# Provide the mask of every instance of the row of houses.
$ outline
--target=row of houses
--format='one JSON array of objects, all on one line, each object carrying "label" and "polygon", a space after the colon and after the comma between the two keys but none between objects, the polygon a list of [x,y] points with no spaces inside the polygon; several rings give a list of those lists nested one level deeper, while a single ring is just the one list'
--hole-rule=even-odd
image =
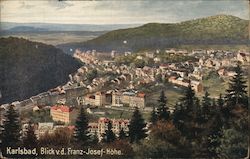
[{"label": "row of houses", "polygon": [[101,117],[97,122],[90,122],[89,125],[89,132],[90,134],[94,134],[96,133],[100,141],[102,139],[103,135],[107,129],[108,127],[108,123],[111,122],[112,126],[112,130],[117,137],[122,128],[125,133],[129,131],[128,124],[129,126],[129,120],[127,119],[110,119],[105,117]]},{"label": "row of houses", "polygon": [[[117,137],[122,128],[125,133],[129,130],[128,126],[129,124],[129,120],[127,119],[110,119],[105,117],[101,117],[95,122],[90,122],[88,125],[88,129],[89,135],[97,135],[98,139],[100,140],[102,139],[104,134],[108,127],[108,123],[111,122],[112,126],[112,130]],[[56,125],[52,122],[47,122],[45,123],[38,123],[33,125],[34,129],[34,131],[38,139],[45,135],[46,134],[51,134],[53,133],[60,128],[67,129],[67,131],[71,131],[71,134],[73,134],[75,127],[76,126],[70,125]],[[24,136],[28,129],[28,124],[23,124],[22,127],[22,132]]]},{"label": "row of houses", "polygon": [[74,58],[78,59],[83,62],[89,64],[96,62],[97,59],[95,57],[96,52],[94,49],[91,53],[90,51],[86,52],[82,52],[81,50],[77,49],[76,49],[74,54],[73,55]]}]

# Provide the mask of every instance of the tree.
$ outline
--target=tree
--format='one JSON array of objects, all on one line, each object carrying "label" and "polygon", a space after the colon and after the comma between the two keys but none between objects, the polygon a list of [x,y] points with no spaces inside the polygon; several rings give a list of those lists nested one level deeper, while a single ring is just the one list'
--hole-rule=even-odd
[{"label": "tree", "polygon": [[119,133],[119,139],[122,140],[126,138],[127,137],[126,133],[125,133],[123,128],[122,127]]},{"label": "tree", "polygon": [[151,113],[151,116],[150,120],[152,124],[155,124],[157,121],[157,115],[155,109],[155,107],[153,107],[153,109]]},{"label": "tree", "polygon": [[238,131],[234,128],[230,128],[232,129],[223,129],[223,135],[221,139],[221,145],[218,147],[217,152],[218,153],[220,158],[243,158],[247,156],[248,141],[245,139],[249,136],[247,136]]},{"label": "tree", "polygon": [[222,108],[224,104],[224,101],[221,93],[219,96],[219,99],[217,101],[217,105],[221,108]]},{"label": "tree", "polygon": [[203,95],[202,104],[202,114],[205,121],[208,121],[211,116],[211,97],[210,99],[209,94],[206,90],[204,97]]},{"label": "tree", "polygon": [[239,63],[238,63],[236,67],[235,68],[235,73],[236,73],[234,77],[230,80],[229,87],[227,90],[226,99],[227,104],[231,105],[229,106],[234,106],[240,104],[242,104],[246,109],[248,106],[248,98],[246,88],[247,88],[246,81],[244,78],[243,73],[243,71]]},{"label": "tree", "polygon": [[210,143],[208,138],[211,132],[211,126],[215,120],[214,119],[212,115],[208,116],[212,118],[206,118],[205,119],[207,111],[204,112],[204,110],[209,110],[208,108],[211,107],[211,103],[206,101],[210,101],[209,99],[209,95],[207,92],[203,99],[202,104],[203,106],[204,104],[206,109],[202,107],[200,107],[200,103],[198,98],[196,97],[194,92],[190,84],[189,87],[185,90],[184,95],[184,97],[180,99],[180,101],[175,110],[173,114],[173,122],[176,127],[181,133],[188,141],[191,149],[192,149],[192,157],[195,158],[201,158],[208,157],[209,155],[209,150],[208,148]]},{"label": "tree", "polygon": [[[8,154],[6,152],[6,147],[8,147],[17,148],[20,144],[20,135],[21,137],[20,130],[20,126],[19,115],[16,110],[15,110],[13,105],[10,105],[4,116],[3,126],[2,135],[1,133],[2,141],[1,150],[3,154],[3,156],[8,156]],[[13,157],[16,155],[12,156]]]},{"label": "tree", "polygon": [[[1,120],[2,122],[2,110],[0,107],[0,147],[2,147],[2,138],[3,136],[2,137],[3,130],[3,126]],[[1,152],[0,154],[1,156]]]},{"label": "tree", "polygon": [[86,77],[89,82],[90,82],[99,75],[98,74],[98,73],[96,69],[95,69],[91,70],[91,71],[87,73]]},{"label": "tree", "polygon": [[188,88],[186,89],[184,93],[184,97],[180,99],[180,101],[175,110],[173,114],[173,122],[175,126],[179,129],[181,133],[189,139],[195,139],[197,135],[199,130],[197,122],[197,99],[193,90],[192,89],[191,85],[189,84]]},{"label": "tree", "polygon": [[16,110],[15,110],[13,105],[10,105],[5,115],[5,120],[3,122],[3,128],[2,139],[2,143],[3,147],[15,147],[19,145],[20,143],[20,136],[21,136],[20,132],[20,128],[19,115]]},{"label": "tree", "polygon": [[99,141],[99,140],[96,130],[95,132],[91,137],[91,144],[96,145]]},{"label": "tree", "polygon": [[163,82],[162,78],[162,74],[160,73],[156,75],[156,81],[160,83]]},{"label": "tree", "polygon": [[129,126],[129,134],[130,142],[132,143],[134,142],[139,143],[140,140],[145,138],[146,136],[146,129],[145,131],[146,124],[138,108],[136,107],[135,111],[133,113]]},{"label": "tree", "polygon": [[203,107],[209,107],[211,104],[211,98],[209,96],[211,95],[207,92],[209,91],[206,91],[204,97],[203,95],[202,103]]},{"label": "tree", "polygon": [[38,143],[37,138],[34,131],[34,126],[30,123],[29,123],[27,131],[25,136],[23,140],[23,145],[28,148],[33,148],[37,147]]},{"label": "tree", "polygon": [[190,145],[185,138],[181,134],[179,130],[175,128],[175,126],[169,121],[158,121],[156,124],[152,125],[150,135],[149,133],[148,140],[144,140],[142,144],[135,148],[136,152],[137,158],[190,158],[191,152]]},{"label": "tree", "polygon": [[108,143],[109,143],[113,142],[116,138],[114,132],[112,130],[112,125],[111,121],[109,121],[107,126],[107,130],[105,132],[104,141]]},{"label": "tree", "polygon": [[194,108],[195,94],[192,88],[191,84],[190,83],[184,94],[184,96],[185,97],[181,98],[181,100],[185,106],[187,108],[185,109],[191,110],[195,109]]},{"label": "tree", "polygon": [[68,128],[66,127],[61,127],[59,128],[58,128],[52,133],[45,132],[45,134],[39,137],[39,145],[42,146],[46,147],[45,146],[49,147],[51,146],[62,147],[69,146],[71,141],[72,136],[74,132]]},{"label": "tree", "polygon": [[83,107],[81,107],[80,112],[75,124],[76,124],[75,127],[75,136],[74,136],[77,143],[78,143],[82,146],[86,146],[86,142],[87,144],[89,140],[88,129],[88,120],[87,116],[85,112],[85,110],[83,110]]},{"label": "tree", "polygon": [[246,81],[243,75],[243,71],[239,63],[238,63],[236,67],[234,68],[236,73],[232,79],[230,79],[229,86],[229,87],[225,96],[225,103],[223,108],[223,112],[226,124],[224,124],[227,129],[233,128],[231,127],[234,126],[236,120],[237,121],[240,117],[241,119],[241,115],[237,115],[243,110],[243,112],[248,112],[248,97],[246,89],[247,88]]},{"label": "tree", "polygon": [[139,68],[143,68],[145,65],[145,61],[141,59],[135,59],[134,61],[135,67]]},{"label": "tree", "polygon": [[[217,152],[218,147],[221,145],[221,140],[220,140],[222,136],[222,130],[224,123],[225,125],[225,120],[223,116],[223,111],[222,107],[217,105],[215,99],[213,99],[212,102],[212,109],[211,114],[209,118],[209,121],[207,121],[207,127],[208,135],[207,143],[208,141],[207,148],[208,156],[206,157],[213,158],[218,158],[219,156],[219,154]],[[219,104],[222,104],[220,101]],[[220,100],[219,98],[218,100]]]},{"label": "tree", "polygon": [[166,106],[167,102],[167,99],[165,95],[163,90],[162,90],[159,97],[158,101],[158,105],[157,112],[158,120],[169,120],[170,116],[168,110],[167,111],[168,107]]},{"label": "tree", "polygon": [[228,127],[223,127],[222,135],[223,135],[220,140],[221,144],[220,146],[217,150],[218,154],[223,155],[222,157],[227,158],[243,158],[247,156],[249,152],[248,153],[249,145],[249,113],[248,109],[243,107],[240,105],[236,105],[232,111],[231,112],[231,121]]}]

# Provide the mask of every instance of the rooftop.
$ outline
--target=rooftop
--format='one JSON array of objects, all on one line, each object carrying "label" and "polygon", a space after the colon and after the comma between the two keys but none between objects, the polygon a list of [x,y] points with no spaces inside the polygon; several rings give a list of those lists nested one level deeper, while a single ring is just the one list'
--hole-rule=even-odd
[{"label": "rooftop", "polygon": [[51,109],[54,110],[61,110],[63,112],[71,112],[73,109],[70,107],[63,105],[59,105],[61,106],[55,105],[57,106],[52,106]]}]

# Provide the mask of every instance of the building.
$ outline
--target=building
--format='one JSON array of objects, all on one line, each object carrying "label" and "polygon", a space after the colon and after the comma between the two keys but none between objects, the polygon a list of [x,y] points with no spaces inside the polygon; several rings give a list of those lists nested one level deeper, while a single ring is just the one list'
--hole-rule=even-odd
[{"label": "building", "polygon": [[105,132],[106,132],[109,120],[112,124],[112,130],[114,133],[114,134],[118,136],[121,129],[123,129],[125,133],[129,131],[128,124],[129,126],[129,120],[127,119],[109,119],[105,117],[101,117],[97,122],[93,122],[89,123],[89,127],[88,129],[90,133],[91,134],[95,134],[95,132],[100,140]]},{"label": "building", "polygon": [[94,122],[90,122],[88,125],[88,129],[90,134],[93,134],[98,133],[98,123]]},{"label": "building", "polygon": [[[175,76],[171,76],[168,81],[171,83],[181,86],[188,87],[189,85],[189,81],[182,78],[176,78]],[[203,86],[201,82],[192,80],[191,79],[190,83],[193,90],[198,93],[203,91]]]},{"label": "building", "polygon": [[84,96],[82,102],[81,100],[82,105],[86,105],[97,106],[104,106],[106,103],[106,93],[104,92],[96,92],[95,94],[91,94]]},{"label": "building", "polygon": [[106,94],[103,92],[96,92],[95,95],[95,106],[104,106],[106,103]]},{"label": "building", "polygon": [[84,99],[82,104],[85,105],[89,105],[94,106],[95,104],[95,95],[87,95],[83,97],[85,98]]},{"label": "building", "polygon": [[35,133],[38,138],[44,135],[45,135],[45,133],[51,134],[52,132],[53,134],[53,130],[54,124],[51,122],[47,123],[38,123],[37,130],[36,128]]},{"label": "building", "polygon": [[155,63],[157,63],[161,61],[161,59],[157,57],[156,57],[153,59]]},{"label": "building", "polygon": [[124,106],[133,107],[144,108],[145,106],[145,97],[146,97],[144,93],[125,92],[121,93],[123,92],[113,92],[112,95],[112,106]]},{"label": "building", "polygon": [[112,106],[123,106],[122,99],[121,101],[122,95],[122,93],[121,92],[117,92],[113,91],[112,94]]},{"label": "building", "polygon": [[191,80],[191,84],[192,88],[195,92],[199,92],[197,93],[203,92],[203,85],[200,83],[202,82]]},{"label": "building", "polygon": [[143,59],[143,57],[139,55],[135,58],[141,60]]},{"label": "building", "polygon": [[168,69],[169,67],[169,65],[167,64],[161,64],[159,67],[159,69],[163,71]]},{"label": "building", "polygon": [[73,109],[70,107],[62,105],[58,105],[60,106],[52,106],[50,110],[50,114],[51,116],[54,121],[58,121],[63,122],[67,124],[71,122],[73,114]]},{"label": "building", "polygon": [[126,104],[130,107],[134,107],[143,108],[145,107],[145,94],[143,93],[138,93],[124,92],[121,99],[122,99],[122,103]]},{"label": "building", "polygon": [[224,76],[226,71],[225,70],[223,67],[222,69],[220,69],[216,72],[220,75],[218,76]]},{"label": "building", "polygon": [[[38,139],[46,134],[52,134],[58,129],[67,129],[68,132],[69,130],[72,135],[74,131],[74,129],[76,127],[72,126],[68,126],[58,125],[54,125],[54,123],[50,122],[46,122],[44,123],[40,123],[32,125],[34,127],[35,133]],[[27,132],[28,124],[23,124],[23,131],[26,132]]]},{"label": "building", "polygon": [[236,57],[238,61],[243,62],[241,63],[246,64],[250,62],[250,54],[249,53],[245,53],[239,52]]}]

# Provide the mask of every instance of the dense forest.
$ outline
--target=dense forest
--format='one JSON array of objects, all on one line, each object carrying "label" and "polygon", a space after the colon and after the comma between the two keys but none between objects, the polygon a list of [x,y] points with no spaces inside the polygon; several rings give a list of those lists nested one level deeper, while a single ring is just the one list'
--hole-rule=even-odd
[{"label": "dense forest", "polygon": [[80,64],[70,56],[64,54],[61,50],[56,48],[51,45],[46,45],[41,43],[33,42],[24,39],[9,37],[11,38],[1,38],[0,41],[0,89],[2,96],[0,99],[0,104],[24,99],[42,92],[62,84],[68,80],[68,75],[73,72],[77,70],[80,66]]}]

